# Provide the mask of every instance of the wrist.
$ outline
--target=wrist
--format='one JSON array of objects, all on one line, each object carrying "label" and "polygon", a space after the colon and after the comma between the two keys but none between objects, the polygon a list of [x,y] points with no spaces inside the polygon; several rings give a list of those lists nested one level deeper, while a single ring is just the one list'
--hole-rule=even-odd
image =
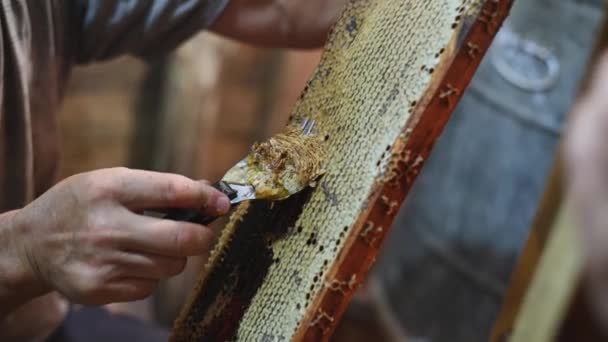
[{"label": "wrist", "polygon": [[42,283],[38,277],[31,264],[22,242],[28,238],[21,227],[18,221],[17,216],[18,210],[0,214],[0,317],[1,317],[34,298],[50,292]]}]

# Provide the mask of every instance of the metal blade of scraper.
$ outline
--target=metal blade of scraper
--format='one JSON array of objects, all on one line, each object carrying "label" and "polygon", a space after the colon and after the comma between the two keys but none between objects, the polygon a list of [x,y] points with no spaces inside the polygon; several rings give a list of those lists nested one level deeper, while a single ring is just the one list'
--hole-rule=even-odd
[{"label": "metal blade of scraper", "polygon": [[[222,179],[222,181],[233,187],[237,185],[254,187],[249,184],[250,166],[247,160],[249,156],[246,156],[231,168],[226,173]],[[302,118],[299,123],[302,130],[302,134],[305,136],[310,136],[316,133],[314,130],[315,128],[315,120],[307,118]],[[256,196],[255,189],[253,189],[253,196],[250,194],[241,197],[241,200],[237,199],[233,204],[235,204],[249,199],[264,198],[259,196]],[[309,184],[300,184],[301,186],[290,191],[289,195],[279,199],[284,199],[304,189]]]},{"label": "metal blade of scraper", "polygon": [[[242,159],[226,172],[221,181],[231,184],[248,184],[249,164],[247,161],[247,156]],[[305,118],[301,118],[300,125],[304,136],[313,135],[315,126],[315,121],[311,119]]]},{"label": "metal blade of scraper", "polygon": [[[227,171],[222,180],[212,185],[228,197],[232,207],[243,201],[257,199],[256,191],[252,184],[248,184],[249,164],[246,156]],[[192,222],[206,225],[216,220],[218,217],[202,213],[198,209],[172,208],[164,212],[152,211],[146,211],[145,214],[171,220]],[[300,126],[304,135],[312,135],[314,131],[315,121],[307,118],[302,118]],[[308,184],[302,184],[299,188],[295,189],[286,196],[279,199],[284,199],[304,189]]]}]

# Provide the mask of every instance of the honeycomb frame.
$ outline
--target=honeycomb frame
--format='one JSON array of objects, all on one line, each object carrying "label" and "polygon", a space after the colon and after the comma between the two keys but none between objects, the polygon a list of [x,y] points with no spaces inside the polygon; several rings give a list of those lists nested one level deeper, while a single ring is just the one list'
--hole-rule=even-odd
[{"label": "honeycomb frame", "polygon": [[350,300],[371,266],[400,206],[499,28],[509,11],[513,0],[435,0],[415,1],[393,0],[355,0],[350,3],[333,30],[320,63],[295,107],[289,122],[296,122],[304,117],[316,120],[319,131],[325,138],[328,156],[324,166],[326,172],[316,185],[280,202],[256,201],[242,205],[231,217],[201,274],[198,282],[175,325],[171,339],[175,341],[285,341],[289,340],[308,341],[328,340]]}]

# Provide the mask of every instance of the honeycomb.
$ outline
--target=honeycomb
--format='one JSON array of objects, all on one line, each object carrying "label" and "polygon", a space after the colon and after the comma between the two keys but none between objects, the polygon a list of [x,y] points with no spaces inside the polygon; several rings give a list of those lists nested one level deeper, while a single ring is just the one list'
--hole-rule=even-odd
[{"label": "honeycomb", "polygon": [[[211,256],[189,301],[175,324],[172,337],[173,341],[287,341],[297,339],[326,339],[337,322],[339,312],[362,279],[361,273],[335,279],[346,258],[356,261],[350,252],[356,238],[372,245],[377,244],[386,229],[363,220],[379,203],[386,208],[383,220],[391,221],[401,201],[378,195],[378,189],[404,170],[396,160],[406,161],[415,169],[425,161],[421,153],[415,157],[403,149],[422,116],[434,120],[426,110],[434,97],[444,105],[446,114],[455,106],[461,91],[448,84],[442,84],[458,53],[473,60],[471,75],[505,15],[500,9],[507,8],[511,2],[494,0],[356,0],[349,4],[330,35],[321,61],[296,105],[290,120],[292,124],[306,118],[314,119],[324,145],[323,175],[313,186],[283,201],[254,201],[243,205],[232,216]],[[483,39],[465,41],[474,27]],[[323,302],[327,292],[336,294],[334,302]],[[365,260],[372,259],[376,249],[371,249]],[[430,149],[430,142],[423,144],[424,150]],[[459,81],[463,86],[471,77]]]}]

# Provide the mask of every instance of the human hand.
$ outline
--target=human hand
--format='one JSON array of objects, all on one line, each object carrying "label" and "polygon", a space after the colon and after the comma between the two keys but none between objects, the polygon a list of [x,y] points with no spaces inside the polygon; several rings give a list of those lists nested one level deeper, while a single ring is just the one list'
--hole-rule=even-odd
[{"label": "human hand", "polygon": [[226,214],[230,207],[227,197],[206,183],[194,181],[182,176],[121,168],[113,168],[84,173],[70,177],[59,183],[29,205],[14,214],[11,235],[13,244],[22,261],[31,271],[32,281],[38,281],[37,289],[41,294],[55,289],[74,302],[93,305],[136,300],[149,296],[159,280],[178,274],[184,269],[186,257],[201,254],[210,248],[214,234],[206,227],[191,223],[166,220],[138,215],[143,209],[172,207],[187,208],[204,208],[205,212],[212,215]]},{"label": "human hand", "polygon": [[601,323],[605,326],[608,322],[608,160],[608,54],[604,54],[595,68],[594,73],[589,87],[577,103],[573,111],[565,139],[565,157],[569,188],[577,218],[580,225],[580,235],[582,240],[585,259],[585,275],[592,300],[590,302],[594,308]]}]

